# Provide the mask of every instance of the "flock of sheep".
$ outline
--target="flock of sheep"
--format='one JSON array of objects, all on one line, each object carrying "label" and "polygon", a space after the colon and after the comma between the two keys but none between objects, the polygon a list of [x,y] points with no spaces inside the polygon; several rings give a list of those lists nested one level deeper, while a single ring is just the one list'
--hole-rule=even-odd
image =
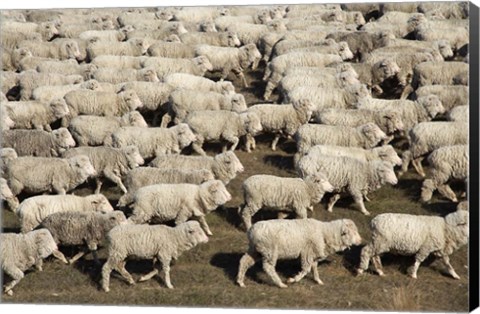
[{"label": "flock of sheep", "polygon": [[[354,221],[345,219],[323,222],[306,216],[328,194],[327,210],[331,213],[340,197],[351,196],[363,215],[371,215],[364,203],[369,194],[386,184],[395,185],[411,164],[424,179],[420,198],[427,203],[436,190],[454,203],[460,201],[449,185],[455,179],[468,182],[468,3],[418,3],[162,8],[1,11],[2,70],[1,74],[2,102],[1,198],[21,222],[21,234],[1,234],[0,265],[12,280],[3,288],[8,295],[32,265],[41,271],[43,259],[52,255],[69,264],[91,251],[98,263],[96,249],[106,240],[108,257],[102,269],[101,287],[108,292],[111,270],[115,270],[131,284],[135,281],[124,267],[128,256],[157,261],[162,266],[139,278],[143,282],[163,271],[167,288],[173,288],[170,278],[170,263],[185,251],[207,241],[212,234],[205,217],[232,199],[227,184],[245,169],[235,154],[235,149],[256,150],[255,135],[272,134],[271,150],[276,150],[280,138],[295,141],[297,148],[293,161],[299,177],[291,178],[257,174],[243,181],[244,205],[237,210],[250,240],[248,252],[241,258],[236,281],[243,288],[246,270],[261,258],[265,271],[278,287],[286,287],[274,269],[278,259],[301,258],[301,271],[287,282],[297,282],[311,271],[317,284],[322,284],[316,264],[331,254],[363,243]],[[371,219],[372,242],[362,248],[358,273],[366,271],[371,260],[378,275],[383,275],[380,254],[390,251],[416,257],[411,276],[416,278],[419,265],[431,253],[442,258],[451,277],[460,278],[450,264],[449,255],[468,242],[468,207],[465,201],[445,217],[387,213]],[[244,71],[257,69],[265,63],[263,104],[248,104],[233,81],[250,86]],[[101,191],[105,179],[115,183],[123,194],[114,208]],[[90,179],[96,180],[95,192],[85,197],[73,195],[75,188]],[[279,218],[292,217],[251,223],[253,215],[264,209],[278,211]],[[221,142],[224,151],[208,157],[203,143]],[[80,246],[80,252],[68,261],[57,246]],[[428,156],[431,172],[427,176],[421,162]],[[181,154],[190,145],[192,155]],[[162,224],[174,221],[175,228]]]}]

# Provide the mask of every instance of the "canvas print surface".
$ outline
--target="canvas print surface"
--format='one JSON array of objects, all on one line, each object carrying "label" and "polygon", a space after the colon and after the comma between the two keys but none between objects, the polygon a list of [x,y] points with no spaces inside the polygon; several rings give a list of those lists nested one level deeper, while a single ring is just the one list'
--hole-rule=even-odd
[{"label": "canvas print surface", "polygon": [[0,257],[3,278],[2,303],[20,303],[140,305],[166,306],[456,312],[469,310],[469,219],[467,187],[469,174],[468,119],[469,113],[469,2],[416,2],[337,4],[17,10],[1,10],[1,169],[2,227]]}]

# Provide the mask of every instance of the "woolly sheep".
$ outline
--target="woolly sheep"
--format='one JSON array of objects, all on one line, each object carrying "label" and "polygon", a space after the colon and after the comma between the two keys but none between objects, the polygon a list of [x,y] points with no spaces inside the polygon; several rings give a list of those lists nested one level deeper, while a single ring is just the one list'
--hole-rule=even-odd
[{"label": "woolly sheep", "polygon": [[468,122],[469,118],[469,106],[467,105],[462,105],[464,106],[459,106],[452,109],[447,115],[447,120],[450,121],[461,121]]},{"label": "woolly sheep", "polygon": [[31,197],[24,200],[17,208],[16,213],[20,221],[21,229],[23,233],[29,232],[39,226],[43,220],[52,214],[60,212],[92,212],[90,211],[106,213],[114,211],[106,197],[101,194],[95,194],[84,197],[71,195],[43,195]]},{"label": "woolly sheep", "polygon": [[333,252],[340,252],[354,245],[359,245],[362,241],[355,223],[349,219],[344,219],[327,222],[319,221],[311,218],[298,220],[271,220],[258,222],[248,230],[249,250],[241,257],[236,281],[241,287],[245,287],[244,280],[246,271],[261,257],[263,262],[263,269],[275,284],[282,289],[287,287],[282,281],[274,269],[278,259],[291,259],[301,257],[302,271],[287,280],[288,283],[298,282],[312,270],[316,284],[324,285],[319,277],[317,268],[318,262],[324,260]]},{"label": "woolly sheep", "polygon": [[203,169],[197,170],[169,169],[159,169],[155,167],[139,167],[134,169],[133,169],[127,173],[124,181],[128,192],[119,199],[117,206],[125,207],[133,201],[133,197],[135,193],[139,188],[150,185],[163,183],[170,184],[185,183],[196,184],[200,184],[207,181],[216,179],[210,170]]},{"label": "woolly sheep", "polygon": [[10,49],[12,50],[16,48],[20,42],[27,40],[40,42],[41,40],[42,42],[42,37],[40,33],[33,32],[29,33],[21,33],[9,31],[6,31],[2,30],[2,37],[0,38],[0,42],[1,46],[5,49]]},{"label": "woolly sheep", "polygon": [[370,226],[372,233],[372,242],[363,248],[361,254],[361,260],[357,272],[361,275],[364,270],[368,269],[370,259],[372,259],[376,272],[381,276],[385,276],[381,264],[380,254],[387,252],[394,251],[398,254],[407,255],[415,255],[415,262],[411,271],[411,277],[417,279],[417,271],[421,263],[432,253],[441,258],[451,276],[456,279],[460,278],[451,265],[448,257],[456,250],[468,243],[468,223],[469,215],[467,211],[460,210],[449,214],[445,218],[437,217],[417,215],[388,213],[379,215],[372,219]]},{"label": "woolly sheep", "polygon": [[329,156],[323,155],[311,156],[307,155],[299,160],[298,167],[303,177],[307,176],[318,171],[324,173],[328,181],[333,187],[334,194],[328,202],[327,211],[332,212],[334,204],[340,199],[341,193],[348,192],[352,197],[362,213],[365,215],[370,215],[364,205],[363,199],[367,197],[368,193],[376,190],[387,183],[394,185],[398,184],[398,180],[393,169],[393,164],[385,161],[376,160],[364,162],[357,159],[345,156]]},{"label": "woolly sheep", "polygon": [[334,145],[352,147],[361,147],[365,149],[369,149],[377,146],[379,142],[387,137],[385,133],[376,125],[372,123],[368,123],[355,128],[348,128],[341,126],[319,125],[306,124],[302,126],[300,126],[294,137],[297,143],[297,151],[300,153],[304,152],[309,148],[315,145],[323,144],[324,145]]},{"label": "woolly sheep", "polygon": [[228,151],[217,155],[213,157],[207,156],[183,156],[185,155],[172,156],[168,155],[158,156],[153,160],[151,161],[150,165],[159,168],[168,169],[168,168],[188,170],[198,170],[203,169],[211,171],[214,174],[215,178],[221,180],[224,184],[228,184],[233,179],[240,173],[244,171],[244,168],[237,156],[232,151]]},{"label": "woolly sheep", "polygon": [[458,2],[454,2],[450,3],[446,2],[439,3],[418,3],[418,11],[424,13],[428,16],[434,13],[439,15],[446,19],[467,19],[469,15],[468,9],[468,5],[466,3]]},{"label": "woolly sheep", "polygon": [[41,62],[36,68],[37,71],[41,73],[56,73],[66,75],[81,75],[84,80],[89,80],[94,72],[99,68],[95,65],[91,64],[79,64],[74,60],[69,59],[64,61],[51,61]]},{"label": "woolly sheep", "polygon": [[118,84],[126,82],[136,81],[159,82],[159,78],[157,73],[153,67],[149,67],[138,70],[132,69],[101,68],[92,73],[92,78],[100,82],[110,83],[114,84]]},{"label": "woolly sheep", "polygon": [[25,277],[24,272],[34,265],[38,271],[42,271],[43,260],[52,254],[58,253],[58,248],[53,239],[49,231],[45,229],[41,229],[25,234],[4,233],[0,234],[0,238],[2,245],[0,252],[0,264],[3,272],[11,277],[13,280],[4,287],[4,292],[9,295],[13,295],[12,289]]},{"label": "woolly sheep", "polygon": [[140,188],[135,192],[133,204],[133,212],[128,221],[133,223],[140,224],[153,220],[163,222],[174,220],[176,225],[180,224],[191,218],[198,220],[202,228],[208,236],[212,234],[205,219],[205,215],[223,205],[227,202],[231,200],[231,195],[226,189],[222,181],[218,180],[210,180],[199,185],[189,184],[158,184],[147,186]]},{"label": "woolly sheep", "polygon": [[453,179],[462,180],[466,182],[468,178],[469,168],[469,160],[468,145],[455,145],[438,148],[429,155],[428,160],[429,163],[432,168],[432,176],[428,179],[424,180],[421,191],[421,198],[423,202],[429,202],[434,191],[438,189],[441,194],[453,202],[458,202],[457,197],[448,184],[449,179]]},{"label": "woolly sheep", "polygon": [[68,127],[74,139],[79,146],[100,146],[104,144],[105,139],[107,139],[118,129],[125,126],[142,127],[146,128],[148,126],[141,114],[137,111],[132,111],[125,114],[121,117],[103,117],[87,115],[79,116],[72,119]]},{"label": "woolly sheep", "polygon": [[226,81],[220,82],[216,82],[209,79],[185,73],[174,73],[164,77],[164,82],[178,89],[186,89],[199,91],[206,92],[215,92],[225,94],[230,94],[235,92],[232,82]]},{"label": "woolly sheep", "polygon": [[7,71],[19,71],[24,70],[22,66],[22,61],[32,58],[32,54],[29,50],[25,48],[21,48],[17,49],[15,48],[12,50],[5,48],[2,51],[2,70]]},{"label": "woolly sheep", "polygon": [[266,34],[273,32],[281,32],[287,30],[285,25],[281,19],[278,20],[270,21],[265,24],[259,24],[239,23],[231,24],[225,31],[236,33],[240,41],[243,45],[252,44],[258,45],[261,38]]},{"label": "woolly sheep", "polygon": [[[18,61],[16,54],[21,49],[17,49],[12,52],[12,57],[11,55],[12,60],[11,62],[12,64],[16,64],[16,70],[21,72],[22,71],[33,70],[37,70],[38,65],[45,62],[55,62],[55,59],[47,58],[43,57],[31,56],[30,55],[23,57]],[[77,63],[76,62],[76,60],[70,59],[64,61],[73,62]],[[23,49],[25,48],[20,48]]]},{"label": "woolly sheep", "polygon": [[121,189],[124,194],[127,193],[127,189],[123,184],[121,178],[129,171],[141,165],[143,165],[144,161],[140,155],[137,146],[127,146],[122,148],[100,147],[82,147],[70,149],[63,153],[62,157],[67,158],[80,155],[84,155],[88,156],[97,174],[95,178],[96,182],[96,187],[95,194],[99,194],[102,186],[102,177],[106,178],[113,182]]},{"label": "woolly sheep", "polygon": [[157,42],[149,46],[147,52],[149,56],[157,57],[172,58],[195,58],[195,47],[181,42]]},{"label": "woolly sheep", "polygon": [[[69,246],[86,245],[88,250],[83,249],[67,262],[72,264],[83,256],[90,250],[98,264],[97,247],[103,241],[110,230],[117,226],[127,222],[125,215],[120,211],[114,211],[105,214],[94,212],[60,212],[54,213],[48,216],[42,221],[41,226],[50,231],[54,240],[57,245]],[[58,252],[62,261],[68,261],[59,250]]]},{"label": "woolly sheep", "polygon": [[3,175],[9,163],[14,159],[18,158],[18,156],[16,152],[13,148],[7,148],[4,147],[0,148],[0,172],[3,178]]},{"label": "woolly sheep", "polygon": [[364,55],[372,51],[377,48],[385,46],[388,39],[394,38],[394,36],[391,32],[382,30],[380,31],[372,32],[360,31],[348,32],[342,31],[338,32],[334,32],[325,37],[328,39],[330,38],[338,42],[344,41],[347,42],[348,46],[355,56],[356,58],[360,58]]},{"label": "woolly sheep", "polygon": [[127,69],[134,69],[138,70],[142,68],[142,63],[149,57],[143,56],[136,57],[132,56],[122,56],[104,55],[100,55],[91,60],[91,64],[95,65],[99,68],[104,68]]},{"label": "woolly sheep", "polygon": [[426,85],[422,86],[415,90],[415,97],[417,98],[433,94],[437,96],[440,100],[443,106],[447,112],[452,110],[455,106],[462,106],[468,104],[469,99],[468,86],[458,85]]},{"label": "woolly sheep", "polygon": [[[309,52],[329,54],[339,55],[343,60],[349,60],[353,58],[353,54],[348,47],[348,44],[345,42],[341,42],[337,43],[324,45],[320,45],[300,47],[293,48],[285,50],[285,53],[296,52]],[[272,53],[272,59],[281,54]]]},{"label": "woolly sheep", "polygon": [[32,93],[32,99],[42,102],[47,103],[59,98],[63,99],[66,94],[71,91],[76,90],[82,89],[95,90],[100,90],[101,88],[99,83],[95,80],[89,80],[82,83],[57,86],[40,86],[34,89]]},{"label": "woolly sheep", "polygon": [[15,126],[15,122],[10,118],[8,110],[6,106],[2,103],[0,103],[0,109],[1,121],[1,125],[2,131],[5,131],[11,129]]},{"label": "woolly sheep", "polygon": [[223,32],[211,33],[193,32],[189,32],[179,35],[180,39],[182,43],[190,45],[196,45],[203,44],[215,46],[226,47],[236,47],[242,45],[236,33],[234,32]]},{"label": "woolly sheep", "polygon": [[224,95],[214,92],[208,92],[184,89],[178,89],[169,94],[168,111],[162,118],[161,127],[166,127],[171,120],[173,115],[175,118],[173,119],[175,124],[181,123],[189,113],[200,110],[227,110],[239,113],[246,110],[247,106],[243,94],[235,94],[235,93]]},{"label": "woolly sheep", "polygon": [[177,73],[182,73],[193,74],[197,76],[204,76],[207,71],[212,71],[213,67],[209,60],[204,56],[197,56],[196,58],[190,59],[162,58],[164,57],[150,57],[143,62],[142,66],[154,69],[156,72],[158,77],[163,78],[168,74]]},{"label": "woolly sheep", "polygon": [[[137,39],[146,39],[147,41],[156,40],[162,40],[166,41],[171,35],[181,35],[188,32],[183,23],[179,22],[165,22],[161,21],[159,26],[156,27],[148,26],[145,28],[140,28],[135,26],[137,29],[127,33],[128,40]],[[157,20],[152,22],[158,24]],[[149,48],[146,46],[145,51]]]},{"label": "woolly sheep", "polygon": [[133,26],[125,26],[118,30],[90,30],[80,33],[78,37],[81,39],[88,40],[95,39],[100,40],[104,42],[112,42],[112,44],[126,40],[128,32],[132,31],[134,30]]},{"label": "woolly sheep", "polygon": [[448,59],[453,57],[454,55],[452,48],[449,42],[445,40],[425,41],[419,41],[411,40],[400,38],[399,39],[395,38],[396,39],[389,39],[386,48],[394,49],[394,47],[409,47],[419,49],[432,49],[438,52],[444,59]]},{"label": "woolly sheep", "polygon": [[170,94],[174,91],[174,87],[168,84],[160,82],[150,82],[134,81],[123,84],[121,90],[134,90],[139,98],[143,105],[142,110],[156,111],[159,109],[166,109],[162,108],[167,104]]},{"label": "woolly sheep", "polygon": [[25,34],[38,33],[42,35],[42,39],[45,41],[51,40],[54,36],[59,34],[59,31],[53,22],[45,22],[37,24],[38,23],[31,23],[8,21],[6,21],[1,23],[2,32],[12,32],[16,33]]},{"label": "woolly sheep", "polygon": [[[275,105],[267,104],[260,104],[254,105],[248,108],[248,112],[254,113],[259,117],[263,132],[268,133],[274,133],[275,137],[271,145],[272,150],[276,151],[276,146],[281,136],[292,137],[301,125],[308,123],[311,117],[314,106],[309,100],[300,100],[294,102],[291,104]],[[247,151],[255,148],[255,140],[249,136],[247,143]]]},{"label": "woolly sheep", "polygon": [[40,157],[19,157],[11,161],[7,169],[7,178],[8,184],[15,196],[24,191],[31,194],[35,194],[54,191],[58,194],[64,195],[68,192],[87,180],[87,178],[96,174],[94,169],[87,156],[82,155],[67,159]]},{"label": "woolly sheep", "polygon": [[111,20],[102,21],[101,22],[95,21],[94,22],[90,21],[80,21],[73,23],[66,23],[62,24],[59,28],[59,36],[62,38],[73,39],[77,39],[81,33],[91,30],[111,30],[115,28],[115,26]]},{"label": "woolly sheep", "polygon": [[13,91],[13,89],[17,87],[19,83],[20,77],[23,76],[23,72],[22,74],[11,71],[1,71],[0,74],[0,87],[3,94],[8,95],[9,95],[9,92]]},{"label": "woolly sheep", "polygon": [[83,82],[82,76],[78,75],[65,75],[50,73],[39,73],[33,70],[29,70],[22,73],[22,74],[19,78],[18,85],[20,88],[20,100],[27,100],[31,99],[32,95],[34,89],[41,86],[46,86],[51,85],[55,86],[62,85],[74,84],[78,84]]},{"label": "woolly sheep", "polygon": [[[104,291],[109,292],[110,273],[113,269],[117,270],[130,284],[134,284],[134,280],[125,268],[125,259],[129,256],[138,256],[142,258],[152,258],[159,261],[165,274],[165,283],[169,290],[173,288],[170,278],[170,264],[172,259],[177,259],[181,253],[190,249],[201,243],[208,243],[208,238],[197,221],[189,221],[178,225],[174,228],[162,225],[126,225],[118,226],[111,230],[107,235],[108,249],[108,258],[102,269],[102,279],[101,284]],[[143,281],[150,279],[160,271],[155,270],[139,279]]]},{"label": "woolly sheep", "polygon": [[151,128],[131,127],[122,127],[116,130],[111,136],[111,145],[118,148],[133,145],[138,146],[140,154],[145,160],[162,154],[180,154],[182,149],[190,145],[196,138],[192,131],[187,124],[182,123],[169,128],[149,127]]},{"label": "woolly sheep", "polygon": [[214,19],[219,16],[229,15],[229,12],[227,8],[215,7],[184,7],[180,10],[179,10],[173,14],[173,20],[180,21],[190,21],[198,23],[203,21],[207,19]]},{"label": "woolly sheep", "polygon": [[0,199],[6,201],[8,205],[8,207],[11,211],[15,211],[19,204],[18,198],[15,197],[8,186],[6,179],[2,178],[0,178]]},{"label": "woolly sheep", "polygon": [[294,212],[298,218],[307,218],[307,210],[313,210],[313,205],[319,203],[326,192],[333,192],[333,187],[322,173],[315,173],[302,179],[300,178],[285,178],[269,175],[257,175],[251,176],[243,182],[242,188],[245,202],[243,207],[239,213],[247,230],[252,226],[251,219],[260,209],[265,208],[272,209],[283,212]]},{"label": "woolly sheep", "polygon": [[[238,144],[241,136],[246,136],[247,140],[246,146],[249,147],[248,140],[262,131],[262,127],[260,119],[256,113],[250,112],[239,113],[223,110],[214,111],[208,110],[191,112],[185,119],[185,121],[196,135],[196,139],[192,143],[193,150],[202,155],[207,155],[202,147],[204,141],[212,142],[224,140],[232,144],[229,150],[234,151]],[[226,143],[223,147],[223,151],[227,150]]]},{"label": "woolly sheep", "polygon": [[27,40],[19,43],[18,46],[20,48],[26,48],[31,52],[33,56],[56,59],[56,60],[60,60],[75,59],[80,60],[81,58],[80,50],[76,41],[72,40],[67,40],[60,43],[58,42],[44,42],[32,41]]},{"label": "woolly sheep", "polygon": [[112,43],[101,41],[95,42],[90,44],[87,48],[87,55],[90,61],[96,57],[102,55],[130,56],[141,56],[146,54],[148,48],[148,44],[146,40],[138,38],[134,38],[128,40],[124,42]]},{"label": "woolly sheep", "polygon": [[412,87],[416,89],[416,88],[427,85],[453,85],[453,81],[456,76],[464,73],[468,73],[469,65],[466,63],[458,61],[450,61],[448,62],[426,62],[418,64],[414,69],[412,83]]},{"label": "woolly sheep", "polygon": [[446,25],[442,27],[438,25],[431,25],[431,21],[425,21],[416,26],[414,33],[415,33],[415,39],[423,41],[447,40],[454,49],[458,51],[463,45],[468,44],[469,40],[469,32],[468,27],[462,26]]},{"label": "woolly sheep", "polygon": [[69,131],[65,128],[61,128],[50,132],[39,130],[10,130],[2,132],[2,139],[3,137],[2,145],[5,147],[9,147],[14,148],[18,155],[19,156],[55,157],[59,156],[64,150],[75,146],[75,142]]}]

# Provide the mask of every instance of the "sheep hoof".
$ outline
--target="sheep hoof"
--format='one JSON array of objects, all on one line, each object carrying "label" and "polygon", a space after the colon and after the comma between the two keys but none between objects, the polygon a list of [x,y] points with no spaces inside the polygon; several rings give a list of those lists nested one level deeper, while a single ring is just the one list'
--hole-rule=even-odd
[{"label": "sheep hoof", "polygon": [[386,276],[384,272],[382,271],[377,271],[379,276],[381,277],[385,277]]},{"label": "sheep hoof", "polygon": [[174,286],[172,285],[167,285],[167,288],[170,289],[174,289]]},{"label": "sheep hoof", "polygon": [[371,215],[370,212],[366,211],[362,211],[362,213],[366,216],[370,216]]},{"label": "sheep hoof", "polygon": [[209,231],[205,233],[209,236],[213,236],[213,233],[210,231]]},{"label": "sheep hoof", "polygon": [[417,279],[417,275],[415,274],[411,274],[411,278],[416,279]]},{"label": "sheep hoof", "polygon": [[110,290],[108,287],[103,287],[104,292],[108,293]]},{"label": "sheep hoof", "polygon": [[297,281],[292,277],[287,279],[287,283],[294,283]]},{"label": "sheep hoof", "polygon": [[278,286],[278,287],[284,289],[282,288],[287,288],[288,286],[286,284],[282,283],[281,282]]},{"label": "sheep hoof", "polygon": [[459,280],[460,278],[460,276],[458,274],[454,273],[452,274],[451,274],[453,278]]},{"label": "sheep hoof", "polygon": [[9,296],[13,296],[13,292],[10,288],[10,290],[4,292]]},{"label": "sheep hoof", "polygon": [[242,288],[245,288],[246,287],[244,283],[242,282],[238,282],[237,280],[237,284]]},{"label": "sheep hoof", "polygon": [[359,268],[356,270],[356,273],[358,276],[363,275],[364,271],[363,269]]},{"label": "sheep hoof", "polygon": [[324,283],[320,280],[317,281],[316,279],[315,282],[319,285],[324,285]]}]

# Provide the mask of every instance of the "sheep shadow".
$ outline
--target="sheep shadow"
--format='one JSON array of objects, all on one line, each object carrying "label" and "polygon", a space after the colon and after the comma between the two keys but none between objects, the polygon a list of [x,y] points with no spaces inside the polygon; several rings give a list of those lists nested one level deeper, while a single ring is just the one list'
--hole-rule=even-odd
[{"label": "sheep shadow", "polygon": [[400,178],[398,181],[397,185],[395,185],[395,189],[399,189],[405,191],[405,196],[409,198],[411,200],[417,201],[419,199],[422,183],[423,181],[417,179],[407,178]]},{"label": "sheep shadow", "polygon": [[360,262],[360,258],[361,250],[362,250],[364,246],[360,245],[358,246],[353,246],[349,249],[337,254],[342,255],[342,264],[350,273],[354,275],[356,274],[356,270]]},{"label": "sheep shadow", "polygon": [[1,233],[20,233],[21,231],[21,229],[19,228],[15,228],[11,227],[3,228],[3,226],[0,230],[1,230]]},{"label": "sheep shadow", "polygon": [[242,221],[238,213],[239,208],[237,207],[224,207],[220,210],[215,211],[215,213],[219,216],[225,221],[234,227],[239,228],[241,227]]},{"label": "sheep shadow", "polygon": [[435,202],[423,203],[422,206],[424,208],[430,212],[438,214],[443,217],[455,211],[456,209],[457,204],[452,202],[447,201],[449,202]]},{"label": "sheep shadow", "polygon": [[263,159],[263,161],[267,164],[271,165],[282,170],[288,170],[292,171],[293,167],[293,156],[286,156],[277,154],[273,154],[271,155],[266,155]]}]

